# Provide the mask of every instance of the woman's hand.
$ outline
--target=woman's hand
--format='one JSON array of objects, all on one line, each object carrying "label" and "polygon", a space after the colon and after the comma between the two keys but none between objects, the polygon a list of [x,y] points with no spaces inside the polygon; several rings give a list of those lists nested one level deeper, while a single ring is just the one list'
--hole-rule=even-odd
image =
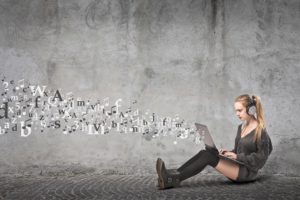
[{"label": "woman's hand", "polygon": [[219,149],[219,154],[226,154],[224,153],[229,151],[228,150],[222,149],[223,148]]},{"label": "woman's hand", "polygon": [[235,159],[236,161],[237,157],[237,154],[236,154],[232,152],[228,151],[223,154],[224,155],[232,159]]},{"label": "woman's hand", "polygon": [[219,154],[221,154],[228,157],[233,159],[237,159],[237,155],[234,153],[230,151],[223,149],[219,149]]}]

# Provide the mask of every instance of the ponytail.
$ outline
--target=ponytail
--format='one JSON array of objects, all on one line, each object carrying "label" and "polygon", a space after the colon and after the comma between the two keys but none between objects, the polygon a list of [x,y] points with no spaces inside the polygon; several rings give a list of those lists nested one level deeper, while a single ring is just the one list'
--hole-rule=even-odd
[{"label": "ponytail", "polygon": [[[244,106],[248,109],[252,106],[255,106],[255,110],[252,116],[257,120],[258,124],[256,128],[254,139],[254,142],[260,141],[262,132],[265,128],[265,121],[264,112],[262,106],[260,97],[255,95],[251,96],[247,94],[244,94],[237,97],[236,96],[235,102],[241,102],[243,106]],[[254,113],[256,113],[256,117],[255,115]],[[250,110],[246,111],[248,112]]]},{"label": "ponytail", "polygon": [[261,98],[258,96],[253,95],[252,98],[255,104],[256,110],[256,119],[258,123],[257,127],[255,132],[254,141],[260,141],[262,132],[265,127],[265,120],[264,113],[261,102]]}]

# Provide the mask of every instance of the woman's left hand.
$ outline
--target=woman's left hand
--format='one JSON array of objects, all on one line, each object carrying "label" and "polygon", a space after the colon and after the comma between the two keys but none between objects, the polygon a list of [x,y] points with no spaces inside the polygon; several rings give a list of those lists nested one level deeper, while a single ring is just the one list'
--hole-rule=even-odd
[{"label": "woman's left hand", "polygon": [[232,152],[225,152],[224,155],[232,159],[236,159],[235,160],[237,159],[237,154],[236,154]]}]

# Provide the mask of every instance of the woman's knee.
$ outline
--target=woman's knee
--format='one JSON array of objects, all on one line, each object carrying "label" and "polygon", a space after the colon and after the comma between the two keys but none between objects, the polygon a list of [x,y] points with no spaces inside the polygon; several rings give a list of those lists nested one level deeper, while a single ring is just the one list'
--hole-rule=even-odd
[{"label": "woman's knee", "polygon": [[216,167],[220,159],[219,159],[218,155],[215,154],[205,149],[201,150],[200,150],[198,154],[199,155],[200,155],[204,158],[202,159],[206,159],[208,164],[209,165],[213,167]]}]

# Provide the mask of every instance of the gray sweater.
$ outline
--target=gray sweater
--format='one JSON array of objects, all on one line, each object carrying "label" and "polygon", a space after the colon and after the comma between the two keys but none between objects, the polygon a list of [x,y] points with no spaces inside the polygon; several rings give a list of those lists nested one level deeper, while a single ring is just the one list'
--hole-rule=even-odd
[{"label": "gray sweater", "polygon": [[255,134],[255,129],[253,130],[248,134],[242,138],[241,137],[241,129],[242,125],[239,125],[237,133],[235,140],[235,145],[233,150],[231,151],[237,154],[237,160],[238,160],[244,163],[247,169],[253,172],[258,172],[258,170],[262,168],[266,162],[269,156],[273,149],[271,140],[265,128],[264,130],[263,128],[261,136],[261,140],[257,142],[253,142],[253,138]]}]

